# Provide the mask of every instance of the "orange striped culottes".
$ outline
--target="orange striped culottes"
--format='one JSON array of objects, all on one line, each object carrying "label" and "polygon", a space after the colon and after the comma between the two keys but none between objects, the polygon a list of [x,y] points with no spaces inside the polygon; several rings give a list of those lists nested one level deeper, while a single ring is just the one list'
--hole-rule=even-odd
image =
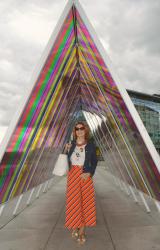
[{"label": "orange striped culottes", "polygon": [[87,226],[91,227],[96,225],[96,211],[95,192],[94,185],[91,176],[87,177],[87,179],[86,180],[81,178],[81,174],[83,173],[83,167],[72,165],[72,166],[69,172],[68,170],[67,177],[66,199],[66,203],[65,226],[69,229],[75,229],[78,227]]}]

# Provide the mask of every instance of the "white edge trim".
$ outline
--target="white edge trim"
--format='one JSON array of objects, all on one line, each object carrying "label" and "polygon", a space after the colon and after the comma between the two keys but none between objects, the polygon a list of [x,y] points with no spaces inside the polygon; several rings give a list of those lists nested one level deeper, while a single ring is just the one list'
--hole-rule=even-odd
[{"label": "white edge trim", "polygon": [[73,1],[69,0],[60,16],[58,21],[53,31],[45,48],[41,55],[40,59],[35,67],[30,80],[30,83],[23,97],[22,98],[17,110],[14,115],[7,129],[2,141],[0,145],[0,163],[5,152],[10,139],[13,133],[13,132],[17,125],[20,118],[23,113],[24,108],[26,104],[30,97],[30,93],[31,94],[37,80],[39,76],[39,74],[44,65],[48,55],[56,39],[62,25],[69,12],[70,8],[72,7]]},{"label": "white edge trim", "polygon": [[126,90],[121,83],[123,81],[120,81],[119,77],[116,72],[109,57],[106,52],[106,51],[103,46],[99,40],[97,35],[93,27],[87,17],[82,7],[78,1],[75,1],[75,5],[81,16],[86,26],[92,37],[92,38],[100,53],[112,76],[121,95],[136,125],[150,154],[160,174],[160,157],[148,133],[139,115]]}]

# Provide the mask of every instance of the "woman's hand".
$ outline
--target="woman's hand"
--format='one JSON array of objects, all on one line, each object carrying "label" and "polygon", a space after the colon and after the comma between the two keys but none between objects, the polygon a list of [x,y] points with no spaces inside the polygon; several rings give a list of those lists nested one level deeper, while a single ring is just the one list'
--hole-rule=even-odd
[{"label": "woman's hand", "polygon": [[71,143],[67,143],[65,146],[64,153],[70,152],[69,151],[72,145]]},{"label": "woman's hand", "polygon": [[85,180],[90,176],[91,176],[90,173],[82,173],[81,176],[81,178]]}]

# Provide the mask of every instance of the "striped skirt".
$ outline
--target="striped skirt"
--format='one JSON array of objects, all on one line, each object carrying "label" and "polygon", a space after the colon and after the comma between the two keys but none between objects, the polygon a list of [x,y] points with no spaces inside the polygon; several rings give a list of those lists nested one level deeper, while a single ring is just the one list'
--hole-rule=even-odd
[{"label": "striped skirt", "polygon": [[96,211],[95,192],[92,178],[89,175],[86,180],[81,178],[81,173],[82,175],[83,168],[78,166],[72,165],[72,166],[69,172],[68,170],[67,177],[66,199],[65,227],[69,229],[75,229],[78,227],[87,226],[91,227],[96,225]]}]

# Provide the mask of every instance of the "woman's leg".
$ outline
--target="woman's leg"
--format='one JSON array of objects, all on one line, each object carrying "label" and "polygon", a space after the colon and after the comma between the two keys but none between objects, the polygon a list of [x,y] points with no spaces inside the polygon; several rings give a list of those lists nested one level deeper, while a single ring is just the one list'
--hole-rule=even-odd
[{"label": "woman's leg", "polygon": [[95,193],[93,181],[91,177],[90,176],[83,182],[81,182],[82,188],[81,187],[82,193],[82,204],[83,216],[85,224],[84,225],[89,227],[97,225],[96,224],[96,208],[95,197]]},{"label": "woman's leg", "polygon": [[79,228],[79,234],[81,234],[85,232],[85,226],[83,226]]},{"label": "woman's leg", "polygon": [[83,227],[80,227],[79,231],[79,235],[77,241],[81,244],[82,244],[86,241],[86,237],[84,236],[86,236],[85,231],[85,226],[81,226]]},{"label": "woman's leg", "polygon": [[73,166],[73,167],[69,173],[68,176],[67,180],[66,199],[66,210],[65,227],[67,227],[70,229],[72,229],[72,235],[73,237],[78,236],[79,227],[81,226],[81,222],[82,218],[81,213],[81,190],[80,183],[81,177],[80,179],[81,172],[79,167]]},{"label": "woman's leg", "polygon": [[78,237],[79,233],[79,228],[77,226],[77,228],[72,230],[72,237]]}]

